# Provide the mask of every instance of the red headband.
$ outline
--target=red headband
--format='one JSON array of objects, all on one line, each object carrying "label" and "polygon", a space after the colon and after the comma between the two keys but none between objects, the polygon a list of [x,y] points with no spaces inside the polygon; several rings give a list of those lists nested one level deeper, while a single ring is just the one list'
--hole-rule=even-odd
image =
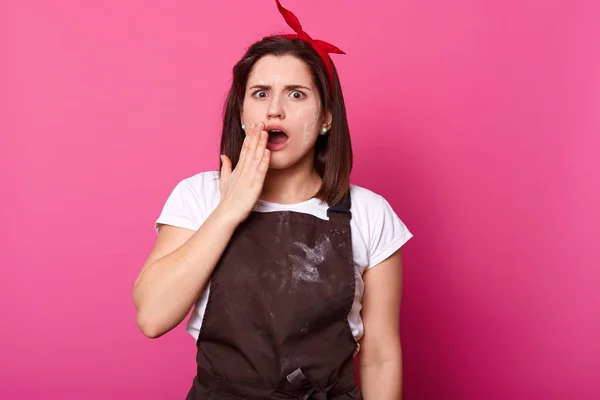
[{"label": "red headband", "polygon": [[282,7],[280,1],[276,0],[279,12],[282,14],[286,22],[297,34],[277,35],[280,37],[291,39],[300,39],[308,43],[319,55],[325,64],[329,75],[330,87],[332,94],[333,92],[333,69],[331,61],[327,53],[347,54],[335,46],[324,41],[312,39],[303,29],[297,17],[290,11]]}]

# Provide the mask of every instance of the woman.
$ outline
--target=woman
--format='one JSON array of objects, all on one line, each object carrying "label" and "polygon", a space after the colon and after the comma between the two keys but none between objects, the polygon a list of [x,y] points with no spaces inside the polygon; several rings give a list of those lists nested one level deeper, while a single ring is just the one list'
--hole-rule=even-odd
[{"label": "woman", "polygon": [[[402,370],[399,319],[401,292],[401,246],[412,236],[384,198],[368,190],[349,183],[352,155],[344,101],[337,73],[327,53],[342,52],[333,45],[311,39],[302,29],[297,18],[278,3],[279,10],[297,34],[266,38],[252,45],[233,69],[233,81],[227,100],[221,142],[221,172],[202,172],[181,181],[171,193],[156,223],[158,239],[135,284],[133,293],[139,327],[147,337],[159,337],[174,328],[193,310],[187,329],[197,340],[197,373],[187,399],[400,399]],[[361,391],[356,386],[353,356],[358,354]]]}]

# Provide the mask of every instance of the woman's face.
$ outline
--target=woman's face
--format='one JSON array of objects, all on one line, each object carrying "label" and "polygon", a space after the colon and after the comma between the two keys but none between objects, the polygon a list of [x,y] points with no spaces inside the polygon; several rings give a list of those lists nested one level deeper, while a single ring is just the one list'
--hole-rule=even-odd
[{"label": "woman's face", "polygon": [[243,101],[241,120],[248,130],[252,123],[263,122],[269,135],[268,147],[271,151],[271,168],[278,169],[288,168],[308,156],[312,157],[315,143],[319,134],[323,134],[322,128],[329,128],[330,116],[325,119],[321,117],[321,108],[319,92],[313,81],[309,68],[304,62],[293,56],[282,56],[278,57],[269,55],[258,60],[253,67],[248,78],[245,97]]}]

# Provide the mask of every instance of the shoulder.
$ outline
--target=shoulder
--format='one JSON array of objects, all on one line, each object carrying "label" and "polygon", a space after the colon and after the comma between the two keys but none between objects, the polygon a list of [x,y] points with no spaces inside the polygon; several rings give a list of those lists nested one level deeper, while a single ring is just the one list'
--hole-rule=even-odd
[{"label": "shoulder", "polygon": [[210,214],[219,202],[220,198],[219,177],[219,171],[203,171],[187,177],[183,178],[178,184],[179,189],[183,191],[186,196],[186,200],[193,207],[198,207],[204,218],[205,218]]},{"label": "shoulder", "polygon": [[194,230],[198,229],[219,201],[219,173],[216,171],[206,171],[182,178],[174,186],[164,204],[160,215],[154,226],[157,227],[161,224],[167,224]]},{"label": "shoulder", "polygon": [[383,216],[385,207],[387,202],[382,195],[364,187],[350,184],[351,205],[352,217],[357,226],[365,237],[368,238],[373,231],[373,227],[380,224],[379,222]]},{"label": "shoulder", "polygon": [[219,171],[203,171],[187,177],[183,178],[179,183],[180,184],[186,186],[195,193],[199,196],[206,195],[206,194],[211,195],[219,191]]},{"label": "shoulder", "polygon": [[372,204],[380,202],[383,200],[383,196],[371,190],[361,186],[350,184],[350,193],[352,201],[353,206],[356,202],[358,205],[367,204]]},{"label": "shoulder", "polygon": [[205,171],[184,177],[177,182],[173,190],[172,195],[179,195],[181,199],[193,207],[201,207],[206,212],[210,209],[216,198],[217,203],[220,195],[219,184],[219,171]]},{"label": "shoulder", "polygon": [[352,219],[356,229],[367,249],[368,257],[367,268],[370,268],[378,264],[389,256],[398,249],[412,237],[412,234],[390,204],[387,199],[380,194],[366,188],[356,185],[350,185]]},{"label": "shoulder", "polygon": [[353,213],[357,218],[369,220],[373,223],[380,217],[387,203],[386,199],[382,195],[364,187],[352,184],[350,185],[351,205]]}]

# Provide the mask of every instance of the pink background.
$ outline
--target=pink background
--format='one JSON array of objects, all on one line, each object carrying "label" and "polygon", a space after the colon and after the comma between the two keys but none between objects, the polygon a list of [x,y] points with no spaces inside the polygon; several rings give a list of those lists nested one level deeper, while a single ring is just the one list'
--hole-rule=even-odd
[{"label": "pink background", "polygon": [[[416,236],[404,249],[405,281],[402,315],[405,399],[600,399],[600,262],[598,240],[600,192],[600,7],[598,1],[421,1],[284,0],[314,37],[330,41],[349,53],[345,56],[333,55],[343,82],[356,157],[352,181],[384,195]],[[137,329],[130,288],[155,240],[153,223],[169,193],[178,180],[217,165],[221,109],[232,66],[250,42],[270,33],[289,32],[272,1],[11,1],[0,5],[0,168],[1,174],[0,399],[183,399],[194,375],[194,343],[181,326],[159,340],[146,339]]]}]

